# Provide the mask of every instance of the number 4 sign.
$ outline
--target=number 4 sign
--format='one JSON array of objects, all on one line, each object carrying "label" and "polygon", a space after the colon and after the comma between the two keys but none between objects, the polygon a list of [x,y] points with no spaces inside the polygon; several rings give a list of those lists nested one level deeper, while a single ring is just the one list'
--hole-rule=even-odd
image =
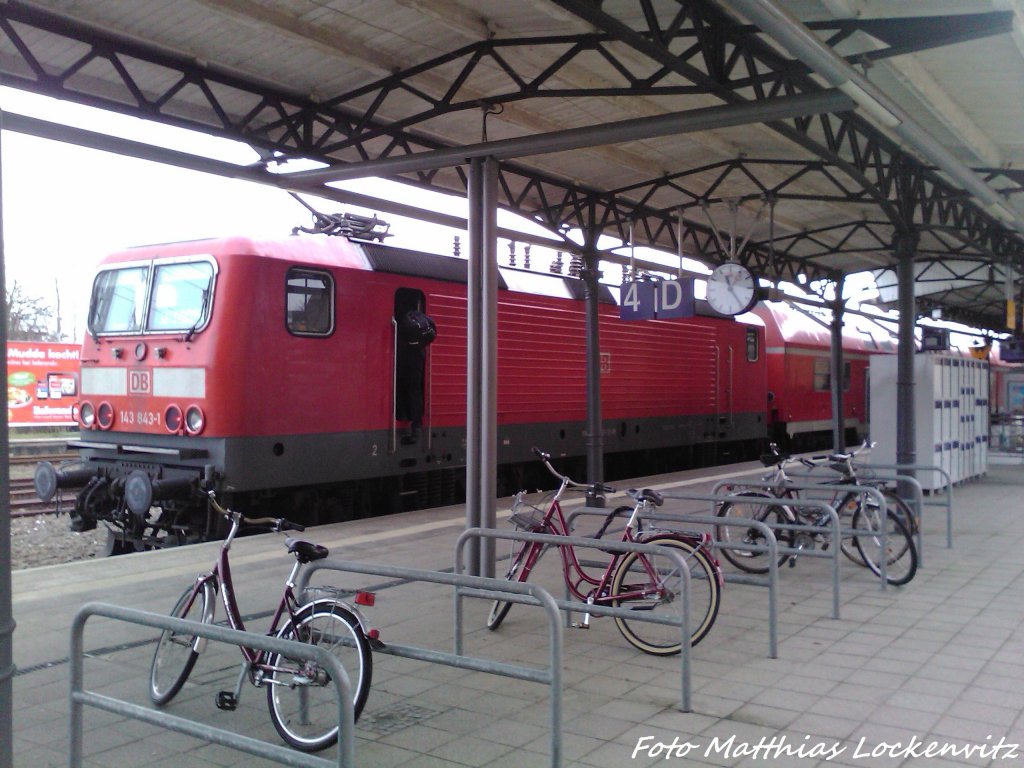
[{"label": "number 4 sign", "polygon": [[657,282],[641,281],[634,281],[623,284],[620,311],[620,318],[624,320],[666,319],[691,317],[695,314],[693,278],[683,278],[678,280],[665,280]]}]

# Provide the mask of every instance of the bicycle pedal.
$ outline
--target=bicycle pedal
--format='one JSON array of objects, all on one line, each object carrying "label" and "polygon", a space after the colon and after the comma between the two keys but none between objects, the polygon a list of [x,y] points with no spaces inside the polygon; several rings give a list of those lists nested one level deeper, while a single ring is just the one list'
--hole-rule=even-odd
[{"label": "bicycle pedal", "polygon": [[590,629],[589,623],[585,622],[573,622],[570,626],[577,629]]},{"label": "bicycle pedal", "polygon": [[796,562],[797,558],[794,556],[789,558],[788,564],[790,568],[794,568],[796,566]]},{"label": "bicycle pedal", "polygon": [[233,711],[237,709],[238,704],[238,700],[234,693],[230,691],[221,691],[216,694],[216,708],[227,711]]}]

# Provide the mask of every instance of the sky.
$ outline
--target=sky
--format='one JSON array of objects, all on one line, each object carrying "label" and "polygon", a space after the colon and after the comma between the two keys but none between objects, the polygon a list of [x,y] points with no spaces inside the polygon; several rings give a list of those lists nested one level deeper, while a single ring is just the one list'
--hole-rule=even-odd
[{"label": "sky", "polygon": [[[7,286],[15,281],[28,293],[56,307],[58,291],[65,335],[74,342],[84,334],[88,299],[95,267],[106,254],[136,245],[230,235],[268,238],[288,236],[294,226],[309,226],[313,219],[307,210],[283,190],[196,172],[3,130],[0,135],[3,193],[3,229]],[[0,87],[0,109],[241,164],[257,161],[256,153],[242,144],[24,92]],[[466,217],[465,200],[454,196],[434,194],[377,179],[365,179],[338,185],[365,194],[389,198]],[[448,254],[458,231],[387,214],[381,216],[392,225],[388,244]],[[366,214],[375,212],[309,196],[306,201],[325,214],[346,210]],[[545,234],[541,228],[526,220],[499,210],[499,225]],[[637,248],[637,257],[676,264],[676,257]],[[621,275],[620,267],[605,265],[606,279],[617,285]],[[535,266],[554,256],[553,252],[534,247]],[[509,245],[501,241],[498,248],[500,263],[507,263]],[[687,260],[686,267],[707,272],[698,262]],[[608,248],[620,244],[607,238],[599,246]]]},{"label": "sky", "polygon": [[[266,186],[238,181],[11,132],[0,133],[3,193],[3,228],[7,285],[15,281],[29,293],[55,305],[58,289],[66,327],[75,326],[75,341],[82,332],[93,274],[103,255],[131,246],[225,235],[260,237],[288,237],[293,226],[310,226],[312,215],[286,192]],[[4,111],[28,115],[238,163],[255,162],[256,153],[241,144],[0,87],[0,106]],[[455,231],[385,215],[396,235],[387,242],[449,254]],[[366,180],[348,186],[371,195],[396,194],[386,182]],[[430,205],[464,215],[464,203],[448,196],[431,195]],[[329,214],[343,209],[337,202],[306,197],[319,210]]]}]

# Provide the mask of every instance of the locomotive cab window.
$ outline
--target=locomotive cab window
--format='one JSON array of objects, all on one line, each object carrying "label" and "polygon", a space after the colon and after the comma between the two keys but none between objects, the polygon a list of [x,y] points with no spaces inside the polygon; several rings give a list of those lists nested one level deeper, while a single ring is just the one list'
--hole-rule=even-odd
[{"label": "locomotive cab window", "polygon": [[214,274],[212,263],[200,262],[161,264],[155,265],[152,294],[146,328],[150,331],[164,332],[197,329],[207,321]]},{"label": "locomotive cab window", "polygon": [[291,269],[287,274],[286,321],[288,329],[293,334],[307,336],[326,336],[334,331],[334,279],[329,273],[304,269]]},{"label": "locomotive cab window", "polygon": [[148,265],[127,268],[106,270],[98,274],[95,280],[90,305],[89,328],[92,333],[136,333],[142,330],[149,269]]},{"label": "locomotive cab window", "polygon": [[216,268],[212,261],[205,258],[201,260],[171,260],[128,265],[101,271],[94,281],[90,305],[88,327],[92,334],[132,334],[188,331],[193,333],[204,325],[209,318]]}]

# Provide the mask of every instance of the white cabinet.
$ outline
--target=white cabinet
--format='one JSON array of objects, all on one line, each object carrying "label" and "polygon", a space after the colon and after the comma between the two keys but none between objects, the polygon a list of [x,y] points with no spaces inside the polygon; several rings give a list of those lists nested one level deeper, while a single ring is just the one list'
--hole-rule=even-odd
[{"label": "white cabinet", "polygon": [[[914,360],[914,426],[916,449],[916,463],[942,467],[956,483],[987,472],[989,377],[987,362],[941,353],[918,353]],[[870,368],[870,439],[878,444],[871,455],[874,463],[896,464],[897,356],[872,356]],[[918,478],[925,489],[936,489],[944,482],[937,473],[919,472]]]}]

